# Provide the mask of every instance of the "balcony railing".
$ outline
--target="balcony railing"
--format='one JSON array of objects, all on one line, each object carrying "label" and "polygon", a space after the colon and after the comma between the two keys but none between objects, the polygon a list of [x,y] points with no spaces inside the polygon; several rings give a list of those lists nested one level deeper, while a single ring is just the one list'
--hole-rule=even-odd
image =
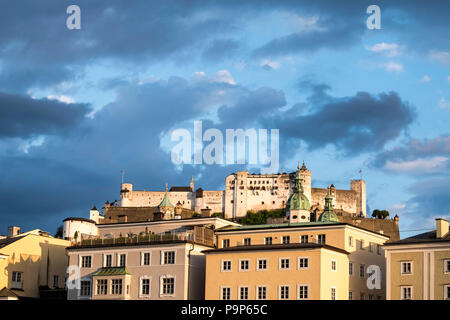
[{"label": "balcony railing", "polygon": [[210,246],[214,246],[214,234],[212,230],[195,226],[193,232],[184,232],[180,233],[174,232],[167,232],[159,234],[152,233],[148,233],[136,235],[132,235],[107,238],[95,238],[83,239],[79,242],[78,242],[73,245],[78,247],[89,246],[114,245],[146,244],[173,241],[191,241],[195,243]]}]

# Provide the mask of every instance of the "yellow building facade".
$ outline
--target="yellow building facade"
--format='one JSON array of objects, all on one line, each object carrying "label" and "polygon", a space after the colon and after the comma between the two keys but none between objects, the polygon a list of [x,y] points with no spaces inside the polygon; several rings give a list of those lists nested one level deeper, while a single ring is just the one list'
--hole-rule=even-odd
[{"label": "yellow building facade", "polygon": [[[217,249],[206,251],[206,284],[205,295],[206,299],[238,299],[243,298],[258,299],[258,290],[266,291],[265,299],[281,299],[281,287],[289,287],[289,299],[303,299],[300,290],[307,286],[308,294],[306,299],[337,299],[346,300],[385,299],[385,261],[382,246],[390,237],[341,222],[310,222],[302,223],[232,227],[216,230]],[[379,285],[376,289],[368,286],[369,270],[379,269],[378,278]],[[290,269],[281,268],[282,259],[289,259]],[[259,269],[259,263],[267,263],[267,269],[263,273]],[[307,261],[308,268],[303,268],[305,261]],[[241,265],[244,260],[248,260],[248,269],[245,262]],[[267,286],[267,289],[257,289],[262,286]],[[248,286],[248,296],[246,293],[247,289],[239,289]],[[266,262],[259,261],[266,258]],[[231,262],[231,270],[228,269]]]},{"label": "yellow building facade", "polygon": [[450,241],[449,222],[444,219],[436,219],[436,230],[421,234],[391,243],[385,245],[387,272],[386,283],[388,300],[450,300]]},{"label": "yellow building facade", "polygon": [[70,245],[69,241],[55,238],[40,230],[35,230],[25,233],[19,234],[0,240],[0,290],[5,288],[19,297],[35,298],[39,298],[39,286],[47,286],[50,288],[64,288],[65,284],[66,269],[68,265],[68,258],[65,252],[66,247]]}]

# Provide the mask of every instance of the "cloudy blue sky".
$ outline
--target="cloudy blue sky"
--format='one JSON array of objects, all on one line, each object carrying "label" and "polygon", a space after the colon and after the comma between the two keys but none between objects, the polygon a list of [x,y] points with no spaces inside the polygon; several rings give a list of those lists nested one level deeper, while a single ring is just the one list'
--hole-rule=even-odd
[{"label": "cloudy blue sky", "polygon": [[[90,208],[119,198],[121,170],[125,170],[125,179],[138,189],[161,190],[167,181],[170,185],[186,185],[193,174],[198,188],[222,188],[227,174],[243,168],[258,173],[261,168],[233,165],[173,165],[170,155],[170,131],[179,128],[193,129],[193,120],[202,120],[205,128],[280,129],[280,170],[294,171],[298,160],[305,161],[312,174],[312,186],[325,187],[333,182],[338,188],[349,188],[351,179],[362,177],[367,181],[368,209],[388,209],[392,215],[399,214],[402,237],[433,228],[435,216],[450,218],[450,40],[449,34],[450,2],[446,1],[193,1],[186,0],[144,1],[18,1],[5,2],[0,14],[0,234],[5,233],[8,225],[18,225],[25,229],[39,228],[53,232],[66,216],[87,216]],[[66,29],[66,7],[76,3],[81,9],[81,30]],[[381,30],[370,30],[366,28],[367,6],[377,4],[381,9]]]}]

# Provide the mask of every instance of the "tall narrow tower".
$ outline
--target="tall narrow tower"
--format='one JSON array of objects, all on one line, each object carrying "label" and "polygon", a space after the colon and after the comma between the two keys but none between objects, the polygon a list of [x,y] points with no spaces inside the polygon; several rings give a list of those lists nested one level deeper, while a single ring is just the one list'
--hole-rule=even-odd
[{"label": "tall narrow tower", "polygon": [[191,177],[190,186],[192,193],[194,190],[194,180],[193,175]]}]

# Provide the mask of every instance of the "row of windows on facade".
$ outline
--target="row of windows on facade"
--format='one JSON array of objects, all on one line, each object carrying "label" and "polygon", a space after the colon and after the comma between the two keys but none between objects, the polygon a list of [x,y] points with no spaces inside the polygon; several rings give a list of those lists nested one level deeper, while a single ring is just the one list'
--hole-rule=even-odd
[{"label": "row of windows on facade", "polygon": [[[268,262],[266,258],[256,258],[256,271],[264,271],[268,270]],[[309,269],[310,265],[309,258],[305,257],[297,257],[297,269]],[[279,270],[291,270],[291,258],[279,258]],[[250,271],[250,259],[240,259],[239,262],[239,271]],[[221,269],[222,272],[232,272],[232,260],[222,260]],[[361,278],[365,278],[366,274],[364,264],[360,264],[359,275]],[[331,264],[330,267],[332,271],[337,271],[338,268],[336,260],[331,260]],[[354,263],[349,261],[349,275],[354,275]]]},{"label": "row of windows on facade", "polygon": [[[108,281],[108,279],[97,279],[95,288],[97,296],[108,295],[123,295],[123,279],[112,279]],[[175,295],[175,277],[162,277],[161,280],[161,288],[160,295]],[[139,286],[139,296],[150,296],[151,279],[146,277],[140,279]],[[82,297],[91,297],[91,280],[80,280],[80,288],[79,295]],[[126,288],[126,293],[128,296],[130,289],[129,284]]]},{"label": "row of windows on facade", "polygon": [[[369,246],[369,252],[374,252],[375,244],[377,249],[377,254],[381,255],[381,245],[372,243],[370,241]],[[318,234],[317,237],[317,243],[322,244],[326,243],[326,234]],[[281,239],[281,244],[287,244],[291,243],[291,236],[282,236]],[[309,243],[309,235],[300,235],[300,243]],[[264,245],[273,245],[273,237],[264,237]],[[226,248],[230,246],[230,239],[222,239],[222,248]],[[360,244],[356,247],[362,250],[365,250],[365,244],[364,240],[357,240],[358,244]],[[244,238],[242,243],[247,246],[251,245],[251,238]],[[354,240],[351,235],[349,238],[349,246],[354,246]]]},{"label": "row of windows on facade", "polygon": [[[317,237],[317,243],[321,244],[325,244],[326,242],[326,235],[324,234],[319,234]],[[280,242],[282,244],[287,244],[291,243],[291,237],[289,236],[282,236]],[[271,245],[275,242],[273,242],[273,237],[265,237],[264,240],[264,244],[267,245]],[[230,239],[223,239],[222,242],[222,248],[226,248],[230,247]],[[308,243],[309,239],[308,235],[301,235],[300,238],[300,243]],[[250,246],[251,244],[251,238],[244,238],[242,244],[246,246]]]},{"label": "row of windows on facade", "polygon": [[[414,299],[413,294],[414,290],[414,286],[401,286],[400,289],[401,290],[400,295],[402,300],[410,300]],[[444,299],[446,300],[450,300],[450,284],[448,285],[444,285]]]},{"label": "row of windows on facade", "polygon": [[[286,300],[291,299],[291,290],[289,285],[280,285],[278,288],[278,299],[282,300]],[[305,285],[297,285],[297,299],[302,300],[309,299],[309,285]],[[260,300],[266,300],[268,296],[268,290],[267,286],[256,286],[255,299]],[[243,286],[238,287],[238,298],[241,300],[246,300],[250,299],[249,292],[249,287]],[[221,300],[231,300],[232,298],[231,291],[232,293],[232,287],[221,287]],[[336,300],[337,296],[337,289],[333,286],[330,290],[330,300]],[[365,300],[365,293],[360,293],[360,300]],[[368,294],[369,300],[374,300],[375,296],[372,294]],[[353,292],[349,292],[349,300],[353,300]],[[377,300],[381,300],[381,296],[376,296]]]},{"label": "row of windows on facade", "polygon": [[[248,180],[248,183],[251,184],[270,184],[270,180]],[[290,182],[289,180],[285,180],[284,183],[289,184]],[[231,184],[235,184],[235,180],[233,180],[232,179]],[[277,185],[277,180],[273,180],[275,185],[276,183]],[[242,181],[241,179],[240,184],[243,185],[243,180]]]},{"label": "row of windows on facade", "polygon": [[[401,274],[405,275],[409,275],[413,274],[413,261],[401,261],[401,266],[400,270]],[[450,274],[450,259],[445,259],[444,262],[444,268],[443,272],[448,274],[449,272]]]},{"label": "row of windows on facade", "polygon": [[[11,275],[11,284],[12,289],[23,289],[24,279],[24,273],[21,271],[13,271]],[[59,276],[57,275],[53,275],[53,288],[59,288]]]},{"label": "row of windows on facade", "polygon": [[[161,264],[168,265],[175,264],[175,251],[161,251]],[[85,256],[81,256],[81,268],[92,268],[92,255],[87,255]],[[141,252],[141,261],[140,265],[145,266],[149,266],[150,264],[151,252]],[[113,267],[113,254],[103,254],[103,267]],[[127,254],[117,254],[116,266],[123,267],[127,266],[127,260],[126,262]]]}]

